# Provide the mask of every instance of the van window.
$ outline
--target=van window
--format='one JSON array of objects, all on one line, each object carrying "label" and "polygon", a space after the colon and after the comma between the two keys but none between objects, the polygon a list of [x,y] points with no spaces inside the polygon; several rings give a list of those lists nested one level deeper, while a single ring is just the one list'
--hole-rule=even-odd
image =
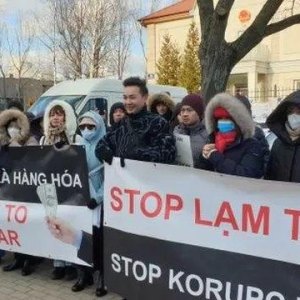
[{"label": "van window", "polygon": [[57,95],[59,96],[44,96],[39,98],[33,105],[29,110],[29,112],[33,113],[35,116],[39,114],[44,112],[46,109],[46,108],[52,101],[57,100],[65,101],[72,105],[74,107],[75,111],[76,109],[84,98],[86,97],[85,95],[71,96],[65,95],[61,96]]},{"label": "van window", "polygon": [[103,98],[90,98],[80,113],[80,115],[81,115],[91,110],[99,112],[100,115],[105,115],[107,118],[107,99]]}]

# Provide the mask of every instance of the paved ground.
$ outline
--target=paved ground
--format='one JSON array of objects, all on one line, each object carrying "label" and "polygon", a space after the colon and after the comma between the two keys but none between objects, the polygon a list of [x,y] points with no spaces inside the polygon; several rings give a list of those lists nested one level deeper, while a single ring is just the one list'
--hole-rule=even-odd
[{"label": "paved ground", "polygon": [[122,299],[117,296],[110,294],[102,298],[98,298],[94,296],[95,291],[95,287],[90,287],[83,291],[78,293],[72,293],[71,288],[74,282],[60,281],[54,281],[50,279],[51,267],[51,263],[47,261],[37,267],[36,272],[29,276],[25,277],[21,276],[20,271],[5,273],[2,270],[2,265],[12,258],[10,257],[5,257],[0,267],[0,300],[94,300],[98,299],[109,300],[118,300]]}]

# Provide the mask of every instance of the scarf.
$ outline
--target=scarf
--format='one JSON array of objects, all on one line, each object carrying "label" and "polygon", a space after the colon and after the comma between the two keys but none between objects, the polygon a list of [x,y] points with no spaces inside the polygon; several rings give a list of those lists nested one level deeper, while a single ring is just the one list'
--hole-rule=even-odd
[{"label": "scarf", "polygon": [[299,128],[295,130],[293,130],[290,126],[288,122],[286,122],[285,126],[288,133],[292,141],[294,141],[300,138],[300,128]]},{"label": "scarf", "polygon": [[63,125],[53,128],[50,124],[49,130],[48,128],[48,133],[46,136],[45,141],[45,145],[53,145],[57,143],[58,142],[65,142],[69,143],[66,133],[66,127],[67,126]]},{"label": "scarf", "polygon": [[224,152],[228,146],[229,146],[235,142],[237,136],[237,132],[235,131],[230,131],[232,132],[225,133],[217,132],[215,135],[215,143],[217,151],[221,152],[219,153],[224,153]]}]

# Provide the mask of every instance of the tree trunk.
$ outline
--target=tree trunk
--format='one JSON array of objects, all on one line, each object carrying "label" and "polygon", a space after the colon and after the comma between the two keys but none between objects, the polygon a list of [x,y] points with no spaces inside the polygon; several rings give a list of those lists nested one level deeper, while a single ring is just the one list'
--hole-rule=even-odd
[{"label": "tree trunk", "polygon": [[208,103],[210,99],[218,93],[226,91],[227,82],[229,78],[232,69],[234,65],[233,52],[225,41],[220,47],[219,43],[213,43],[210,41],[209,45],[201,44],[200,47],[200,58],[202,70],[202,84],[201,86],[203,95],[206,103]]}]

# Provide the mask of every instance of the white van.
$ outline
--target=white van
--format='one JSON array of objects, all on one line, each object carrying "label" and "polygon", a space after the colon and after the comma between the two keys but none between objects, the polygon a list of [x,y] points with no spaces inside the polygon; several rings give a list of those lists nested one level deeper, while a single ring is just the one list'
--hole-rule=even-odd
[{"label": "white van", "polygon": [[[117,102],[122,102],[123,98],[123,88],[122,81],[114,79],[80,79],[82,80],[70,81],[64,81],[51,88],[40,97],[29,110],[31,112],[35,115],[38,115],[44,112],[49,103],[54,100],[61,100],[66,101],[72,105],[79,116],[90,110],[98,110],[100,114],[107,113],[109,112],[112,105]],[[150,85],[149,83],[148,88],[150,94],[165,92],[169,93],[176,103],[180,102],[187,94],[187,90],[185,88],[159,85]]]}]

